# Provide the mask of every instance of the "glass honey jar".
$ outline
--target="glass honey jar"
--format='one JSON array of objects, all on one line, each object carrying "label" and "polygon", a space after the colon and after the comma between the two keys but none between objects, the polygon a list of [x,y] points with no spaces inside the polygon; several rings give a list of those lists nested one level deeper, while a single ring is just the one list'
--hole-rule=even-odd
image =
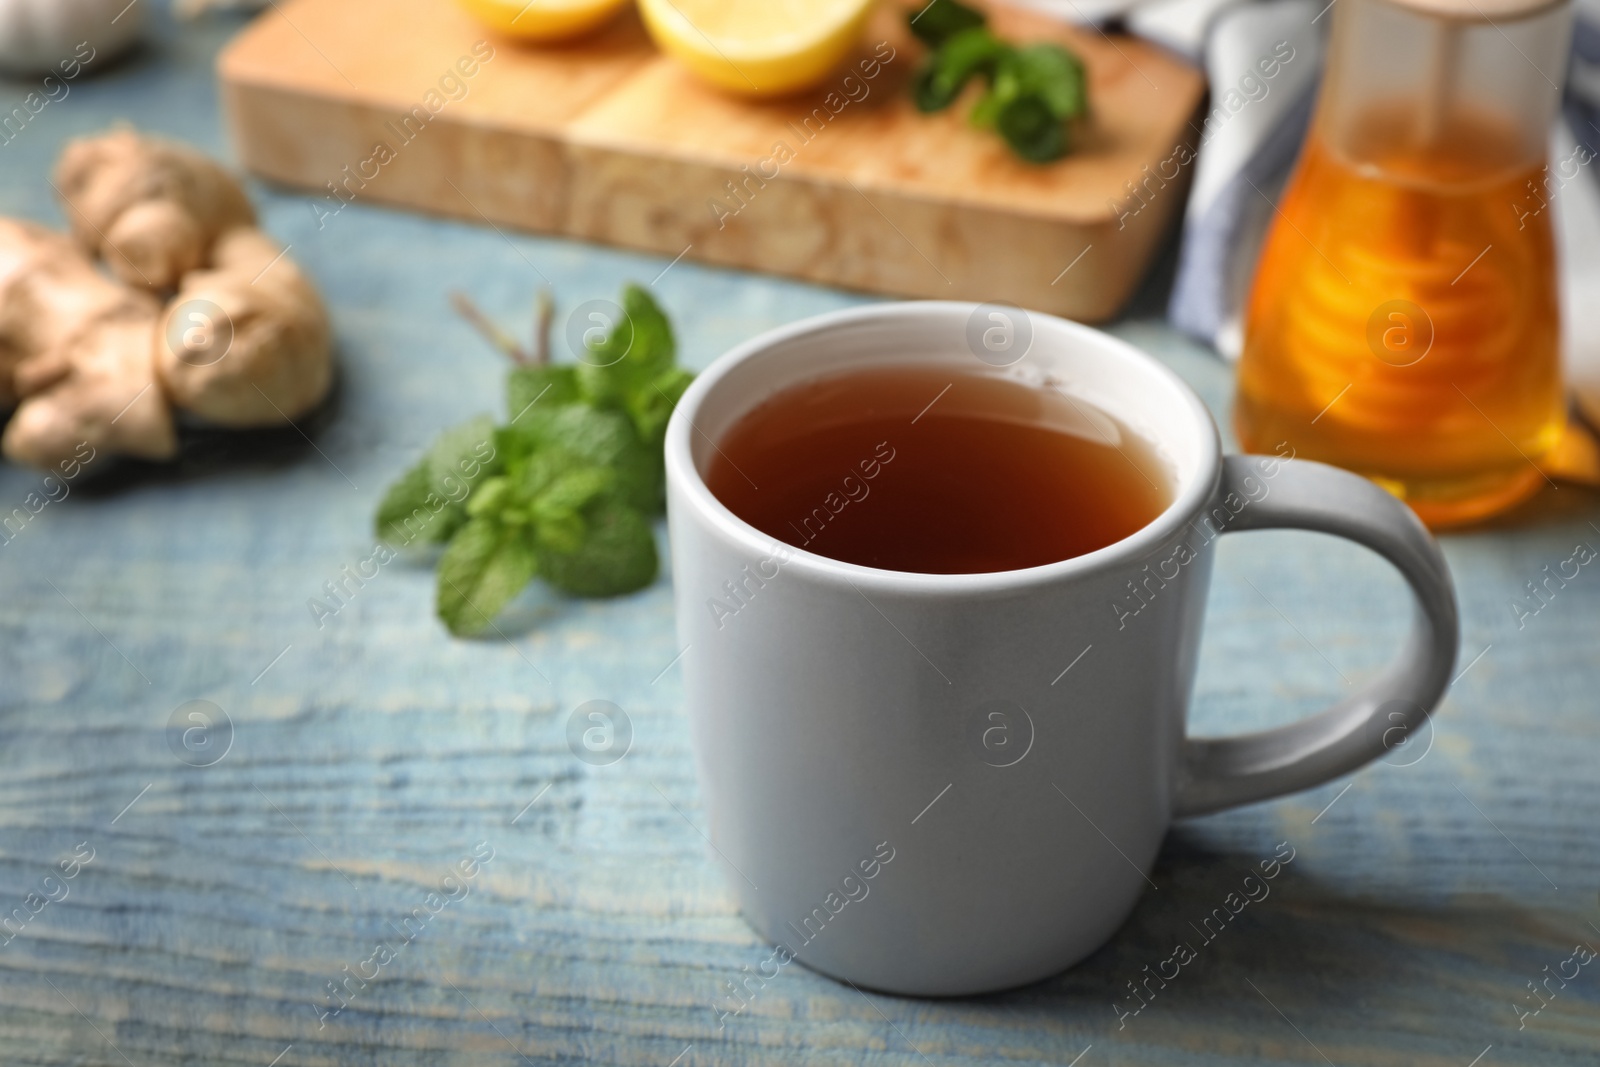
[{"label": "glass honey jar", "polygon": [[1235,412],[1236,431],[1246,451],[1273,451],[1286,441],[1299,455],[1364,473],[1403,499],[1432,527],[1475,521],[1518,504],[1544,482],[1538,462],[1557,445],[1565,428],[1555,250],[1546,187],[1548,139],[1560,95],[1571,35],[1571,5],[1543,0],[1336,0],[1325,75],[1308,138],[1263,247],[1245,315]]}]

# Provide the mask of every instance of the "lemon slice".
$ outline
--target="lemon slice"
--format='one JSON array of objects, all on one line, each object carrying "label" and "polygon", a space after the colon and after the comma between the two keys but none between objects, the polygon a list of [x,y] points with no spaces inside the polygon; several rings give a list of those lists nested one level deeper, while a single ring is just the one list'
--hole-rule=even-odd
[{"label": "lemon slice", "polygon": [[750,96],[770,96],[793,92],[816,84],[843,60],[860,36],[873,0],[639,0],[640,13],[657,45],[702,78],[723,89]]},{"label": "lemon slice", "polygon": [[535,41],[559,40],[577,36],[599,27],[626,5],[629,0],[458,0],[462,7],[487,26],[507,35]]}]

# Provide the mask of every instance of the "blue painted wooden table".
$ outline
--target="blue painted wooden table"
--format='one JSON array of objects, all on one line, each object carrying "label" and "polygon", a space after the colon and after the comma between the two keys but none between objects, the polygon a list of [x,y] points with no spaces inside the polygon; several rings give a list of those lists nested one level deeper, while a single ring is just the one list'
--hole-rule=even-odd
[{"label": "blue painted wooden table", "polygon": [[[843,1063],[1549,1065],[1600,1061],[1600,970],[1576,946],[1599,946],[1600,575],[1590,566],[1541,601],[1527,591],[1583,544],[1600,547],[1600,506],[1578,489],[1553,491],[1498,527],[1446,538],[1465,613],[1460,672],[1433,727],[1363,773],[1302,796],[1185,824],[1172,833],[1142,904],[1110,944],[1075,970],[1033,987],[978,1000],[931,1002],[867,995],[792,966],[728,1019],[728,986],[768,955],[734,911],[706,851],[675,658],[669,575],[641,594],[610,602],[572,602],[532,589],[501,620],[507,639],[454,641],[432,620],[430,569],[391,562],[319,623],[307,603],[371,553],[370,516],[379,493],[437,429],[497,405],[502,365],[447,309],[447,289],[470,290],[492,314],[524,321],[541,272],[566,305],[653,278],[696,367],[758,330],[861,299],[838,292],[353,205],[320,232],[303,197],[255,188],[267,224],[322,284],[334,311],[344,383],[336,409],[300,438],[194,439],[181,465],[77,485],[0,546],[0,916],[0,1063],[17,1064],[634,1064]],[[1223,542],[1193,717],[1204,733],[1260,727],[1311,711],[1376,668],[1402,633],[1405,599],[1397,578],[1357,549],[1316,536],[1269,533]],[[53,102],[0,151],[0,212],[59,222],[44,175],[63,139],[122,118],[226,152],[209,65],[228,22],[178,32],[162,24],[154,47]],[[600,768],[576,760],[564,740],[570,710],[599,697],[625,708],[636,735],[626,759]],[[1170,363],[1223,411],[1227,368],[1138,312],[1115,331]],[[1198,928],[1256,865],[1287,848],[1293,855],[1269,893],[1208,938]],[[1197,958],[1139,1001],[1128,990],[1186,939]],[[0,511],[40,486],[35,473],[0,467]],[[217,728],[181,743],[193,700],[217,706]],[[14,82],[0,92],[5,110],[29,88]]]}]

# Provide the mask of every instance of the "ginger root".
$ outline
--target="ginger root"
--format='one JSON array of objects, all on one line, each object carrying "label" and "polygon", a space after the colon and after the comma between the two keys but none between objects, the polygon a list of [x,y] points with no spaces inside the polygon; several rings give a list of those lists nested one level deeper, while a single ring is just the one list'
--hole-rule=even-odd
[{"label": "ginger root", "polygon": [[126,283],[161,293],[175,288],[184,275],[207,264],[212,245],[225,230],[255,224],[254,210],[242,189],[225,169],[196,150],[125,129],[70,141],[56,165],[54,183],[78,242]]},{"label": "ginger root", "polygon": [[[0,451],[13,460],[48,468],[81,447],[151,459],[171,458],[177,452],[173,407],[225,427],[260,427],[303,416],[327,395],[333,380],[329,317],[314,287],[280,246],[254,226],[254,212],[241,186],[219,165],[188,148],[121,129],[70,142],[57,165],[56,186],[72,222],[75,240],[30,223],[0,218],[0,408],[18,405],[0,440]],[[102,274],[89,257],[98,255],[123,284]],[[164,310],[156,298],[176,290]]]},{"label": "ginger root", "polygon": [[155,300],[105,278],[69,239],[35,224],[0,218],[0,403],[20,402],[0,439],[0,449],[10,459],[44,468],[81,456],[80,447],[153,459],[171,458],[176,452],[176,437],[169,405],[157,382],[149,343],[160,313]]},{"label": "ginger root", "polygon": [[253,227],[230,230],[215,243],[212,269],[189,274],[166,311],[156,347],[156,365],[173,404],[220,425],[235,427],[268,426],[299,417],[318,403],[331,386],[330,327],[327,314],[315,289],[273,239]]}]

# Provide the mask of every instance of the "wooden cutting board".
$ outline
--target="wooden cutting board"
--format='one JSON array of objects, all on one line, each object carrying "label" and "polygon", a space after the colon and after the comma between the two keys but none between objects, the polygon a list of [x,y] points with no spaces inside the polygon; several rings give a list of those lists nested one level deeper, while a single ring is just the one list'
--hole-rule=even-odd
[{"label": "wooden cutting board", "polygon": [[447,0],[284,0],[242,32],[218,59],[223,95],[237,149],[246,166],[265,177],[324,194],[311,207],[326,227],[345,200],[370,200],[888,294],[1001,301],[1095,322],[1112,316],[1135,286],[1170,222],[1181,212],[1188,176],[1173,153],[1193,140],[1192,119],[1205,89],[1198,71],[1138,39],[1074,30],[1020,9],[993,8],[992,24],[1007,37],[1061,40],[1084,58],[1089,74],[1093,122],[1074,155],[1045,167],[1020,162],[995,135],[966,125],[967,102],[932,117],[914,111],[905,88],[922,50],[904,29],[904,9],[888,4],[877,12],[857,57],[816,90],[778,102],[750,103],[707,88],[654,49],[632,11],[595,38],[559,47],[536,48],[495,36]]}]

